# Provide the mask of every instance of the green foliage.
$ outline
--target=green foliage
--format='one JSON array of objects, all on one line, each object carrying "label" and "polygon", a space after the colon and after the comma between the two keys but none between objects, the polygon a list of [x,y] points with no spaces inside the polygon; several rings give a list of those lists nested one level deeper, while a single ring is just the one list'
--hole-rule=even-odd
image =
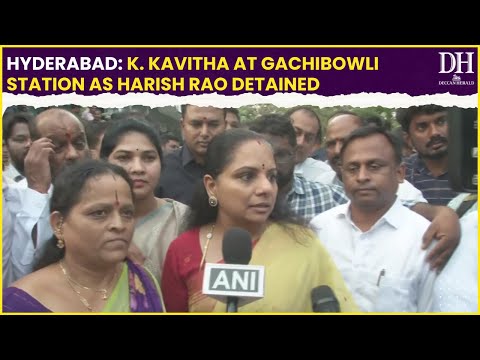
[{"label": "green foliage", "polygon": [[[341,106],[321,108],[316,106],[312,106],[313,110],[319,115],[323,128],[325,130],[328,119],[336,112],[340,110],[346,110],[358,113],[361,117],[379,116],[384,119],[387,128],[394,128],[398,126],[398,124],[395,120],[395,109],[387,108],[379,106],[373,107],[361,108],[349,106]],[[257,104],[255,105],[249,105],[240,107],[239,110],[242,124],[246,125],[261,115],[269,113],[285,113],[289,108],[280,107],[270,104]]]}]

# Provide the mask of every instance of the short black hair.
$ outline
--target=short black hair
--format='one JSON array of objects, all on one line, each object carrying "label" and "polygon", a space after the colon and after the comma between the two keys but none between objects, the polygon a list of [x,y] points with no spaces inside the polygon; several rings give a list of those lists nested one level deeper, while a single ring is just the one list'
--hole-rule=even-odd
[{"label": "short black hair", "polygon": [[3,116],[3,140],[8,140],[12,135],[13,129],[15,125],[19,123],[23,123],[27,125],[30,130],[31,123],[33,119],[33,114],[26,112],[11,112]]},{"label": "short black hair", "polygon": [[377,115],[368,115],[363,118],[363,120],[367,125],[371,125],[383,128],[386,128],[385,124],[385,120],[381,116]]},{"label": "short black hair", "polygon": [[383,128],[375,126],[364,126],[353,130],[345,140],[340,152],[340,157],[343,162],[343,157],[345,152],[347,148],[354,140],[362,138],[366,138],[376,134],[383,135],[391,145],[394,151],[394,156],[396,164],[399,165],[402,163],[402,145],[399,139]]},{"label": "short black hair", "polygon": [[295,130],[290,120],[287,116],[279,114],[273,113],[259,116],[256,120],[249,124],[249,130],[256,132],[260,134],[267,134],[280,137],[287,138],[289,143],[292,147],[296,147],[297,143]]},{"label": "short black hair", "polygon": [[83,121],[85,128],[85,132],[88,145],[89,149],[93,149],[98,145],[100,140],[100,136],[105,132],[107,128],[110,124],[108,122],[90,121]]},{"label": "short black hair", "polygon": [[169,132],[168,132],[160,135],[159,140],[161,146],[163,146],[169,142],[170,141],[176,141],[179,143],[181,143],[181,141],[179,137]]},{"label": "short black hair", "polygon": [[238,119],[239,121],[241,120],[240,117],[240,113],[238,109],[236,108],[225,108],[226,113],[231,113],[235,115]]},{"label": "short black hair", "polygon": [[[188,106],[192,104],[184,104],[182,105],[181,106],[181,111],[182,119],[185,116]],[[218,109],[222,109],[224,114],[224,119],[226,116],[227,110],[225,109],[227,108],[220,108]],[[191,105],[193,106],[197,106],[202,107],[201,105]]]},{"label": "short black hair", "polygon": [[316,135],[316,139],[321,140],[322,138],[322,126],[321,121],[318,114],[314,111],[313,107],[304,105],[299,105],[301,106],[296,106],[289,109],[284,113],[284,115],[291,119],[291,115],[296,112],[298,111],[302,111],[306,112],[312,117],[316,119],[318,123],[319,129]]},{"label": "short black hair", "polygon": [[411,122],[413,118],[418,115],[425,114],[433,114],[446,111],[445,107],[438,105],[431,104],[427,105],[417,106],[412,106],[405,109],[405,108],[398,109],[396,113],[396,118],[398,122],[402,127],[404,131],[408,134]]}]

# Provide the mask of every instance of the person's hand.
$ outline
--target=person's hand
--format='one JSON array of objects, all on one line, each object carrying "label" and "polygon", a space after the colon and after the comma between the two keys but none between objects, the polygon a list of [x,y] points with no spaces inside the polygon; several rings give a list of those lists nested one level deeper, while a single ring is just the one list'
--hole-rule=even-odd
[{"label": "person's hand", "polygon": [[51,171],[49,157],[54,154],[54,145],[50,139],[43,137],[33,142],[24,160],[25,174],[27,179],[28,187],[41,193],[47,193],[52,181],[51,176]]},{"label": "person's hand", "polygon": [[128,248],[127,257],[135,263],[142,265],[144,264],[146,258],[137,246],[132,242]]},{"label": "person's hand", "polygon": [[439,242],[432,248],[427,257],[426,261],[428,261],[432,269],[438,272],[443,268],[456,248],[459,243],[461,234],[461,230],[458,216],[453,210],[445,206],[439,212],[434,218],[423,236],[422,250],[428,248],[431,243],[435,238]]}]

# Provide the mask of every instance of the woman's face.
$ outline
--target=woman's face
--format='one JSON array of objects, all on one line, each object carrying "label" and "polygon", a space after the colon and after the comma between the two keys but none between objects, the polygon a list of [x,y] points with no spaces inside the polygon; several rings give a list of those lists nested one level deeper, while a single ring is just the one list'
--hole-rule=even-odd
[{"label": "woman's face", "polygon": [[59,230],[65,241],[66,255],[84,258],[81,262],[97,265],[107,263],[112,263],[124,260],[127,254],[128,247],[132,238],[134,229],[134,206],[131,191],[127,182],[118,175],[110,174],[106,174],[89,179],[80,194],[80,200],[71,210],[67,217],[63,219],[63,225],[58,222],[58,212],[56,220],[51,221],[57,235]]},{"label": "woman's face", "polygon": [[160,177],[161,167],[160,157],[156,148],[150,141],[146,135],[138,132],[128,132],[120,138],[117,145],[109,156],[108,161],[122,167],[126,170],[133,182],[134,186],[134,192],[137,200],[143,200],[149,197],[154,197],[154,191],[158,183]]},{"label": "woman's face", "polygon": [[205,185],[209,195],[214,195],[218,200],[219,218],[235,226],[258,224],[265,223],[270,215],[275,204],[278,189],[276,180],[277,174],[276,166],[271,146],[266,141],[262,140],[250,140],[240,145],[234,152],[232,161],[224,168],[222,173],[214,180],[206,181]]}]

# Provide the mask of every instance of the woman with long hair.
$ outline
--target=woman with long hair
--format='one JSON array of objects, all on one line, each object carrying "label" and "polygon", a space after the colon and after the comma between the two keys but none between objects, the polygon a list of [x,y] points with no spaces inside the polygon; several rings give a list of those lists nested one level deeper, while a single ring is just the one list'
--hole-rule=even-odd
[{"label": "woman with long hair", "polygon": [[341,312],[351,312],[357,309],[339,271],[312,231],[291,217],[284,201],[278,197],[277,170],[271,145],[260,134],[244,129],[231,129],[215,137],[208,146],[206,164],[206,175],[194,198],[188,230],[172,242],[166,256],[161,284],[167,312],[226,312],[226,304],[202,293],[202,286],[205,263],[223,263],[222,244],[224,234],[230,229],[236,227],[248,231],[252,240],[252,254],[250,265],[263,265],[265,269],[265,297],[240,307],[239,312],[312,312],[311,291],[319,285],[329,285],[338,298]]}]

